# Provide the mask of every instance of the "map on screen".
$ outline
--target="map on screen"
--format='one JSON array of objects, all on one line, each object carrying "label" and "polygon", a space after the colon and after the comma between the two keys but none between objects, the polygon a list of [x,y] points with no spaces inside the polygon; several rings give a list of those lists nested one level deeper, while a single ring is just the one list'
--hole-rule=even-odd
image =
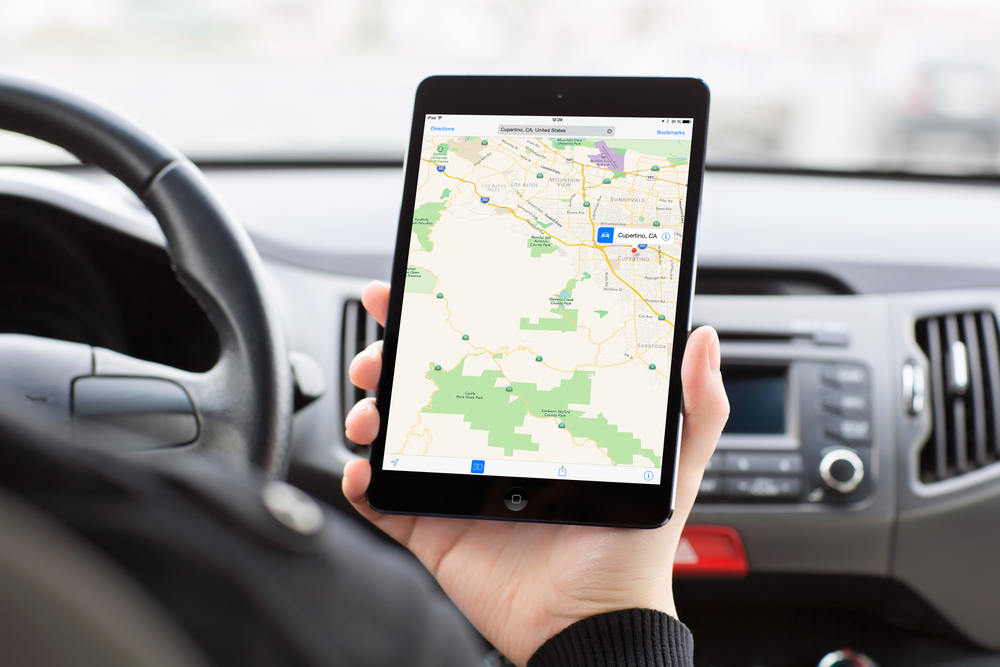
[{"label": "map on screen", "polygon": [[[569,137],[524,134],[483,136],[433,132],[456,127],[428,125],[419,156],[419,176],[412,222],[384,466],[399,469],[658,483],[662,456],[691,142],[687,132],[662,133],[666,138]],[[622,466],[636,468],[630,476],[612,475],[606,471]]]}]

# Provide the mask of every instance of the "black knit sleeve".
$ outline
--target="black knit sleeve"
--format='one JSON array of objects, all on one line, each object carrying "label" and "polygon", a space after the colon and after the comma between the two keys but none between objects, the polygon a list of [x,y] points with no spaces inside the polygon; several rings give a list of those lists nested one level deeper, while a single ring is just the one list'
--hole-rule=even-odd
[{"label": "black knit sleeve", "polygon": [[604,614],[582,620],[568,627],[541,646],[529,660],[528,667],[690,667],[693,663],[693,638],[688,628],[675,618],[662,612],[646,609],[631,609]]}]

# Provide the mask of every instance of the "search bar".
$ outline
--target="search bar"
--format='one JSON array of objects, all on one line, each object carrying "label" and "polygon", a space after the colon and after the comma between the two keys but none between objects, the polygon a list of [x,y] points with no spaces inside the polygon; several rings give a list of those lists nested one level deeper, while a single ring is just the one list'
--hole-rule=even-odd
[{"label": "search bar", "polygon": [[528,135],[580,137],[613,137],[616,129],[612,126],[567,126],[539,124],[535,125],[500,125],[497,134],[507,136]]}]

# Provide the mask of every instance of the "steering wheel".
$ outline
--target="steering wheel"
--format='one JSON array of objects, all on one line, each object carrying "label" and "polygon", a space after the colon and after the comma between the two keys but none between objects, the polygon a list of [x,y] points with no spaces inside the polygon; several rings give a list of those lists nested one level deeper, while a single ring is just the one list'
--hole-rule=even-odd
[{"label": "steering wheel", "polygon": [[203,174],[178,151],[137,124],[86,99],[43,84],[11,76],[0,76],[0,128],[47,141],[110,173],[131,189],[154,215],[163,232],[175,275],[205,310],[218,335],[220,352],[216,365],[205,373],[194,373],[142,360],[106,349],[33,336],[0,334],[0,406],[29,413],[28,404],[49,408],[46,419],[69,421],[84,419],[114,424],[144,434],[138,447],[166,455],[197,451],[221,457],[236,469],[248,470],[252,463],[273,476],[283,475],[287,464],[293,408],[293,379],[283,331],[265,288],[260,257],[245,230],[209,186]]}]

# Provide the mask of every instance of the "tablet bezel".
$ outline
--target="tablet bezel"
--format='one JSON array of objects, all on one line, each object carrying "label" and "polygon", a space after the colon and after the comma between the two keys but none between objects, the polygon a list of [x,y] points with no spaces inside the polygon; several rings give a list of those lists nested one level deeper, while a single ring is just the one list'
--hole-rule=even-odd
[{"label": "tablet bezel", "polygon": [[[644,528],[662,526],[673,513],[681,423],[680,367],[688,334],[696,268],[697,229],[704,170],[709,100],[708,88],[700,79],[688,78],[532,77],[439,76],[423,80],[417,91],[404,176],[404,187],[383,350],[383,365],[377,401],[382,426],[388,418],[410,241],[425,121],[427,114],[516,116],[685,117],[694,118],[682,248],[660,484],[583,481],[384,470],[385,432],[384,426],[371,447],[372,477],[366,497],[371,508],[384,513]],[[527,505],[517,513],[506,508],[503,495],[514,486],[526,491]]]}]

